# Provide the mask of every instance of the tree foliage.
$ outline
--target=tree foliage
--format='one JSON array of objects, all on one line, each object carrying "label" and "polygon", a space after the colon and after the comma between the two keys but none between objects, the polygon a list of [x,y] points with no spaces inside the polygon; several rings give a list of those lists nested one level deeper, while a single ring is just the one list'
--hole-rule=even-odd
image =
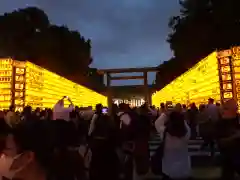
[{"label": "tree foliage", "polygon": [[23,9],[19,9],[10,13],[6,13],[0,17],[0,57],[11,57],[17,60],[28,60],[65,76],[86,74],[88,67],[92,62],[91,55],[91,40],[85,40],[83,36],[81,36],[79,32],[70,30],[64,26],[58,26],[50,23],[48,17],[44,11],[35,7],[30,7]]},{"label": "tree foliage", "polygon": [[240,15],[239,10],[240,4],[240,0],[180,0],[180,15],[171,17],[169,23],[169,27],[171,30],[167,39],[174,54],[174,58],[160,66],[160,70],[157,76],[158,82],[168,83],[176,77],[191,67],[202,58],[206,56],[213,51],[217,49],[225,49],[236,45],[240,45]]}]

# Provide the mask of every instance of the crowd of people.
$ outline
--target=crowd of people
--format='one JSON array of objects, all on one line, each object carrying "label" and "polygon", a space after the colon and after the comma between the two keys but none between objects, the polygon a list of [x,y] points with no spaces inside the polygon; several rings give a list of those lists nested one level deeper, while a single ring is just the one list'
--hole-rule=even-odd
[{"label": "crowd of people", "polygon": [[203,150],[208,147],[211,151],[209,160],[214,159],[215,155],[215,151],[216,147],[220,151],[221,167],[221,179],[235,179],[235,173],[240,173],[239,165],[240,165],[239,151],[240,151],[239,145],[240,139],[238,106],[234,99],[227,100],[224,104],[214,103],[214,99],[210,98],[207,104],[201,104],[198,109],[193,102],[188,109],[186,105],[177,104],[173,110],[168,110],[163,103],[161,104],[160,115],[155,122],[155,128],[160,135],[163,142],[162,170],[163,174],[166,179],[179,179],[186,178],[191,176],[191,159],[188,150],[188,140],[200,138],[204,140],[204,142],[199,150]]},{"label": "crowd of people", "polygon": [[[235,172],[240,172],[239,140],[240,136],[238,115],[236,101],[230,100],[221,105],[210,99],[208,104],[197,107],[194,103],[189,106],[177,104],[174,107],[163,104],[162,102],[159,109],[145,104],[137,108],[130,108],[128,104],[112,105],[111,112],[98,103],[94,111],[91,107],[83,108],[75,107],[68,97],[63,97],[63,99],[59,100],[53,108],[42,110],[37,107],[34,111],[28,106],[24,108],[23,112],[15,112],[13,105],[6,111],[0,113],[0,148],[1,152],[0,163],[0,176],[7,179],[40,180],[116,180],[132,180],[141,177],[151,171],[156,174],[161,174],[164,179],[187,179],[191,177],[191,161],[188,149],[188,142],[190,139],[203,138],[204,142],[200,150],[209,146],[211,149],[211,157],[214,158],[214,146],[217,145],[221,154],[222,160],[222,179],[233,179]],[[162,140],[155,154],[151,158],[150,156],[148,143],[152,135],[158,133]],[[64,107],[64,100],[68,100],[70,103],[69,107]]]}]

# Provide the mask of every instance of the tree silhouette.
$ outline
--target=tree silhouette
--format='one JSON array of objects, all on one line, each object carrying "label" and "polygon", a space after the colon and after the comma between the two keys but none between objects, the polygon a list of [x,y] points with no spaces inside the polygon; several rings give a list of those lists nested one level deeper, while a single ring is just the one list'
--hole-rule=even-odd
[{"label": "tree silhouette", "polygon": [[86,74],[88,67],[92,62],[91,53],[91,41],[81,36],[79,32],[70,30],[65,26],[60,26],[54,25],[49,22],[48,17],[44,11],[35,7],[30,7],[23,9],[19,9],[10,13],[6,13],[0,17],[0,57],[11,57],[18,60],[29,60],[34,63],[56,72],[65,76],[76,76]]},{"label": "tree silhouette", "polygon": [[[240,14],[239,12],[240,0],[180,0],[180,15],[171,17],[168,24],[171,31],[167,39],[174,54],[174,58],[159,67],[162,71],[159,71],[157,76],[158,82],[163,79],[166,80],[165,84],[169,82],[191,67],[202,58],[206,56],[213,51],[217,49],[226,49],[236,45],[240,45]],[[174,67],[178,67],[177,71]]]}]

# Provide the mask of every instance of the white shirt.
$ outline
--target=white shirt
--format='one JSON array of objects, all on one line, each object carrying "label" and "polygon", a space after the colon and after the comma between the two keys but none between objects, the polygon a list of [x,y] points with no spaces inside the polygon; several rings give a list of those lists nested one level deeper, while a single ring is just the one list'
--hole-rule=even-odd
[{"label": "white shirt", "polygon": [[95,127],[95,122],[98,117],[98,115],[96,114],[94,114],[91,121],[88,133],[89,137],[91,135]]},{"label": "white shirt", "polygon": [[185,121],[185,126],[187,130],[187,132],[185,136],[180,138],[172,136],[166,132],[166,136],[164,150],[164,155],[162,161],[162,169],[163,173],[174,179],[184,179],[190,177],[191,173],[191,164],[190,157],[188,151],[188,141],[190,137],[190,129],[186,122]]},{"label": "white shirt", "polygon": [[208,118],[214,121],[217,121],[219,118],[219,108],[214,104],[208,104],[207,107],[206,111]]},{"label": "white shirt", "polygon": [[58,103],[54,106],[53,111],[53,120],[62,119],[66,121],[70,121],[70,118],[69,113],[73,111],[74,109],[75,108],[71,105],[70,107],[66,108],[65,108]]},{"label": "white shirt", "polygon": [[125,113],[124,115],[124,112],[120,112],[116,115],[120,117],[120,130],[122,128],[122,124],[127,125],[127,126],[130,125],[131,121],[131,116],[130,118],[129,114]]},{"label": "white shirt", "polygon": [[163,136],[163,132],[165,128],[165,124],[167,120],[167,115],[165,113],[161,113],[161,114],[157,119],[155,122],[155,127],[157,131],[160,135],[161,136]]}]

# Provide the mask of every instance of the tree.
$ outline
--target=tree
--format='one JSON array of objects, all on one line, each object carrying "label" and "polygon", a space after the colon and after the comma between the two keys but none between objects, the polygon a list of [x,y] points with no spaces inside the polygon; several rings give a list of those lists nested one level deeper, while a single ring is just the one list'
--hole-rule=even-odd
[{"label": "tree", "polygon": [[32,46],[30,46],[32,38],[34,38],[34,37],[37,32],[42,30],[48,28],[49,24],[48,18],[46,14],[41,10],[36,8],[31,8],[21,9],[17,11],[13,11],[12,13],[6,13],[2,16],[0,16],[0,34],[1,32],[0,42],[1,56],[6,57],[4,56],[9,56],[18,59],[22,60],[27,59],[30,57],[32,52],[27,49]]},{"label": "tree", "polygon": [[[177,16],[170,17],[169,26],[171,30],[169,34],[167,41],[169,42],[170,46],[174,53],[174,58],[170,59],[169,65],[164,65],[168,74],[172,78],[166,78],[170,81],[175,77],[181,75],[179,74],[187,70],[191,67],[197,62],[210,53],[217,49],[226,49],[232,46],[240,45],[240,34],[239,36],[240,28],[240,14],[238,8],[240,5],[240,0],[180,0],[180,14]],[[157,76],[162,79],[167,75],[160,71]],[[179,67],[179,70],[175,71],[170,70],[174,67]]]},{"label": "tree", "polygon": [[0,57],[12,57],[18,60],[29,60],[34,63],[61,74],[65,76],[76,75],[82,75],[88,71],[88,66],[92,63],[91,54],[91,41],[81,36],[79,32],[70,30],[65,26],[59,26],[50,24],[48,17],[44,11],[35,7],[28,7],[28,8],[16,10],[10,13],[6,13],[0,17]]},{"label": "tree", "polygon": [[[84,39],[77,31],[70,31],[66,26],[61,26],[51,25],[46,31],[40,32],[34,41],[38,43],[32,45],[33,47],[36,46],[34,49],[36,49],[36,54],[40,59],[41,64],[45,66],[49,66],[51,69],[55,69],[56,72],[58,68],[61,69],[61,73],[66,76],[71,75],[77,75],[81,74],[81,75],[85,74],[88,69],[88,66],[92,63],[91,56],[91,44],[90,40],[86,41]],[[49,61],[46,61],[46,57],[47,59]]]}]

